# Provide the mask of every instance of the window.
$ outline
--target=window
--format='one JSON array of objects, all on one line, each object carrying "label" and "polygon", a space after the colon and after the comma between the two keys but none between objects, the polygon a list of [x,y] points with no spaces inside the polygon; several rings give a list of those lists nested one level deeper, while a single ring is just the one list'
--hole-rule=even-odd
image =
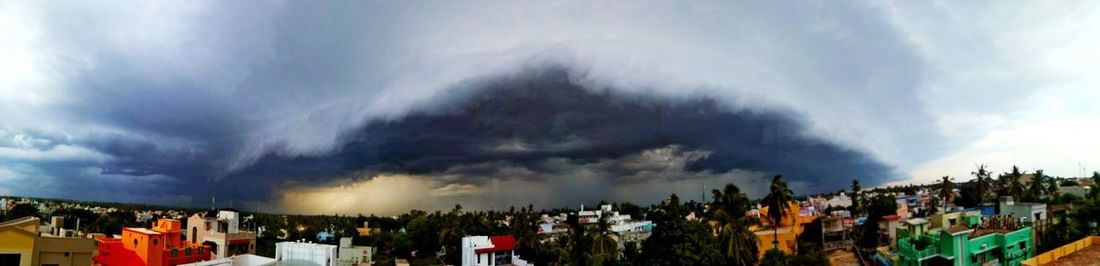
[{"label": "window", "polygon": [[179,250],[177,249],[172,249],[171,252],[171,257],[173,258],[178,257],[179,253]]},{"label": "window", "polygon": [[136,249],[138,244],[138,240],[136,237],[133,241],[134,248]]},{"label": "window", "polygon": [[154,247],[158,247],[158,238],[153,238],[152,242]]},{"label": "window", "polygon": [[21,261],[21,255],[19,254],[0,254],[0,265],[20,265]]},{"label": "window", "polygon": [[[186,248],[185,250],[185,254],[186,256],[190,256],[192,255],[192,251],[191,248]],[[198,249],[200,249],[199,251],[201,254],[202,250],[201,252],[201,247]]]}]

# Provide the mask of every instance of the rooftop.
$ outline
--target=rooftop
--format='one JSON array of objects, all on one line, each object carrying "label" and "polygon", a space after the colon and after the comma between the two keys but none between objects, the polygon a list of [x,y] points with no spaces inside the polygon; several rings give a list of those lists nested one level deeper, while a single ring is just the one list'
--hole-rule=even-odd
[{"label": "rooftop", "polygon": [[131,227],[127,227],[126,230],[134,231],[140,233],[150,235],[158,235],[161,233],[159,232],[153,231],[149,229],[143,228]]},{"label": "rooftop", "polygon": [[944,230],[947,232],[951,235],[956,235],[964,233],[968,233],[973,231],[974,230],[970,228],[965,226],[955,226],[947,228]]},{"label": "rooftop", "polygon": [[1089,246],[1071,253],[1063,257],[1057,259],[1046,265],[1061,266],[1092,265],[1100,261],[1100,246],[1094,246]]}]

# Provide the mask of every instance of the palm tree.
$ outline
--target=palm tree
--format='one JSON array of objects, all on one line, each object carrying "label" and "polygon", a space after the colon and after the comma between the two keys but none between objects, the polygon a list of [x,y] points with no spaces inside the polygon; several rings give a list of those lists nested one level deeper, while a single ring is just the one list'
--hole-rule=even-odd
[{"label": "palm tree", "polygon": [[740,192],[738,187],[732,183],[726,185],[723,190],[713,190],[712,217],[716,223],[717,232],[721,247],[721,252],[729,265],[752,265],[756,263],[758,248],[756,235],[749,230],[750,226],[755,225],[756,221],[743,214],[749,209],[749,201],[745,194]]},{"label": "palm tree", "polygon": [[982,163],[977,171],[971,173],[976,176],[977,193],[979,194],[979,204],[985,201],[985,198],[989,192],[991,186],[991,182],[990,178],[992,173],[986,170],[987,166]]},{"label": "palm tree", "polygon": [[1048,196],[1052,199],[1057,198],[1058,194],[1059,185],[1057,179],[1056,179],[1052,177],[1048,177],[1045,179],[1046,187],[1046,191]]},{"label": "palm tree", "polygon": [[1039,201],[1045,192],[1044,185],[1043,181],[1045,176],[1042,169],[1036,170],[1031,182],[1028,186],[1028,191],[1029,197],[1033,201]]},{"label": "palm tree", "polygon": [[793,200],[793,193],[785,182],[781,180],[782,175],[776,175],[771,182],[769,194],[764,198],[764,202],[769,206],[768,215],[771,221],[773,228],[773,248],[778,249],[778,229],[783,218],[792,211],[790,207],[789,202]]},{"label": "palm tree", "polygon": [[1001,182],[1001,186],[1003,190],[1002,196],[1007,195],[1011,196],[1017,200],[1021,200],[1021,197],[1024,192],[1023,186],[1020,182],[1020,178],[1025,174],[1021,172],[1017,166],[1013,166],[1012,172],[1002,174],[1000,177]]},{"label": "palm tree", "polygon": [[862,198],[860,197],[861,187],[857,179],[852,179],[852,193],[851,197],[854,215],[858,215],[859,212],[861,208],[860,200]]},{"label": "palm tree", "polygon": [[946,212],[948,203],[952,195],[952,190],[954,189],[954,185],[951,180],[950,176],[943,176],[941,180],[941,185],[940,196],[943,200],[944,212]]},{"label": "palm tree", "polygon": [[608,234],[609,225],[606,220],[611,214],[605,213],[597,224],[597,232],[589,232],[591,235],[592,245],[591,256],[593,257],[593,261],[599,264],[608,263],[618,258],[618,242]]}]

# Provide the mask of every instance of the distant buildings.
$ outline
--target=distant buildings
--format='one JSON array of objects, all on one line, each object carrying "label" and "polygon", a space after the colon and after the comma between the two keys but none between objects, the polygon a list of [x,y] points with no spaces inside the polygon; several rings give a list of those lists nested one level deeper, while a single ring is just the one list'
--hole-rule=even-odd
[{"label": "distant buildings", "polygon": [[213,258],[224,258],[244,254],[255,254],[256,234],[240,228],[240,214],[236,210],[228,209],[223,209],[218,211],[203,212],[194,214],[188,218],[187,223],[190,228],[187,235],[189,242],[196,244],[203,244],[209,246],[212,252]]},{"label": "distant buildings", "polygon": [[463,237],[461,245],[462,253],[461,260],[462,266],[483,266],[506,265],[528,265],[528,263],[515,255],[514,250],[516,246],[514,237],[510,235],[503,235],[499,236],[473,236]]},{"label": "distant buildings", "polygon": [[64,266],[78,265],[82,266],[91,264],[94,245],[91,238],[65,237],[64,233],[52,235],[51,231],[62,233],[60,222],[46,227],[40,226],[40,220],[35,217],[25,217],[5,222],[0,224],[0,265],[9,266],[53,265]]},{"label": "distant buildings", "polygon": [[113,266],[129,266],[136,265],[159,266],[170,266],[208,260],[212,257],[210,248],[199,244],[183,241],[181,235],[181,225],[179,220],[169,219],[159,219],[152,229],[123,227],[121,236],[112,237],[102,236],[95,237],[98,254],[92,258],[94,265]]}]

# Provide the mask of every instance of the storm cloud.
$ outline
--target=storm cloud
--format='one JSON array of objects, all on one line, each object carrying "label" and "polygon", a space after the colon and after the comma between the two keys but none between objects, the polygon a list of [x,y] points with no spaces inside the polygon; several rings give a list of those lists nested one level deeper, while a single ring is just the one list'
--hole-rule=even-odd
[{"label": "storm cloud", "polygon": [[[437,200],[395,205],[396,209],[474,200],[486,208],[495,202],[534,201],[546,207],[605,199],[652,201],[670,192],[693,192],[700,186],[737,181],[751,192],[763,175],[785,174],[802,194],[832,190],[855,178],[869,185],[926,180],[944,175],[965,177],[974,163],[1035,165],[1057,175],[1077,175],[1079,168],[1062,166],[1068,160],[1094,166],[1096,140],[1079,134],[1096,130],[1100,109],[1086,99],[1098,98],[1096,74],[1085,70],[1097,59],[1096,4],[1027,7],[848,2],[839,3],[635,2],[621,5],[586,2],[509,3],[359,2],[326,3],[276,2],[261,6],[217,2],[73,3],[42,1],[0,4],[0,100],[0,194],[202,206],[212,195],[280,212],[289,196],[359,186],[384,175],[369,191],[348,190],[337,195],[381,193],[377,184],[412,185]],[[492,187],[545,185],[551,193],[508,194]],[[554,201],[567,191],[577,196]],[[340,212],[371,210],[331,209]]]}]

